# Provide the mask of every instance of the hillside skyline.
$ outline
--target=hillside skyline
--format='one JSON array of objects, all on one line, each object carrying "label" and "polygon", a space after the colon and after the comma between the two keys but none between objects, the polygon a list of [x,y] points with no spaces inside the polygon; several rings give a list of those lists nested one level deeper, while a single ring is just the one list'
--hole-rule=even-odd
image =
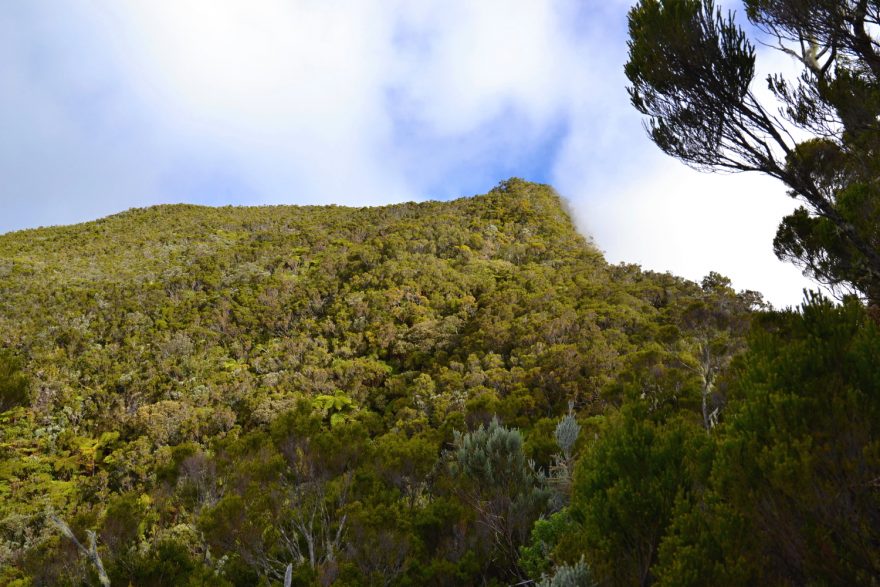
[{"label": "hillside skyline", "polygon": [[501,3],[389,3],[382,6],[342,2],[322,6],[275,1],[242,10],[233,3],[108,3],[38,2],[0,7],[3,55],[0,83],[11,90],[0,97],[0,120],[8,131],[0,151],[1,205],[0,232],[91,220],[131,208],[166,203],[217,205],[305,204],[376,205],[481,194],[511,175],[552,185],[571,203],[578,226],[615,262],[629,262],[698,279],[713,269],[731,276],[737,287],[760,290],[777,306],[799,303],[808,281],[772,256],[771,243],[778,219],[794,206],[780,185],[764,178],[700,175],[666,158],[651,144],[626,96],[624,72],[627,1],[586,6],[567,0],[554,0],[504,9]]}]

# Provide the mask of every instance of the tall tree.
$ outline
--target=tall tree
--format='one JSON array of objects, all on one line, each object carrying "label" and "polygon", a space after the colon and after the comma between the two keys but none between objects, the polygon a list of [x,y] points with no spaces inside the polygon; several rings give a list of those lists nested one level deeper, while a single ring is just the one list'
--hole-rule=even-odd
[{"label": "tall tree", "polygon": [[745,0],[746,15],[762,34],[760,41],[798,60],[802,73],[792,80],[775,74],[765,80],[777,103],[762,101],[754,91],[756,50],[746,34],[735,22],[732,12],[725,17],[711,0],[640,0],[629,12],[629,60],[624,71],[632,85],[628,88],[633,105],[648,118],[647,129],[654,142],[668,154],[697,169],[716,171],[759,171],[781,180],[802,206],[781,222],[774,244],[776,255],[800,265],[806,274],[839,291],[855,291],[875,305],[880,304],[880,194],[878,186],[880,131],[880,43],[873,34],[880,19],[880,3],[876,0]]},{"label": "tall tree", "polygon": [[690,501],[694,486],[705,482],[707,456],[712,440],[691,417],[658,418],[649,412],[645,404],[632,403],[609,415],[599,431],[599,436],[578,463],[575,473],[571,508],[574,527],[567,532],[576,534],[590,566],[602,584],[647,586],[655,583],[654,569],[660,546],[672,520],[676,502]]},{"label": "tall tree", "polygon": [[761,307],[763,303],[759,294],[747,291],[738,294],[733,290],[729,279],[712,271],[701,283],[701,291],[678,311],[677,321],[683,335],[675,343],[683,366],[700,378],[700,389],[701,411],[704,427],[709,430],[716,425],[723,402],[715,396],[716,379],[727,367],[733,358],[744,346],[746,333],[750,323],[750,309]]}]

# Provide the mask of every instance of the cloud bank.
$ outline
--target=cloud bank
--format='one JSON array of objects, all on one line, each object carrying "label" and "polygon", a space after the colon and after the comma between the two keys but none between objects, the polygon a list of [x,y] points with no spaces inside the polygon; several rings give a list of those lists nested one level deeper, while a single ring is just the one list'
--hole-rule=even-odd
[{"label": "cloud bank", "polygon": [[699,175],[660,155],[644,135],[638,115],[628,104],[623,73],[627,2],[584,3],[574,0],[422,0],[265,0],[247,3],[222,0],[33,1],[0,5],[0,206],[0,232],[33,226],[81,221],[135,206],[182,201],[205,204],[324,203],[364,205],[482,193],[510,175],[551,183],[571,200],[580,224],[613,261],[624,260],[698,279],[712,269],[732,276],[737,287],[763,290],[776,304],[796,304],[805,283],[794,269],[775,261],[769,245],[780,217],[793,206],[780,186],[757,178]]}]

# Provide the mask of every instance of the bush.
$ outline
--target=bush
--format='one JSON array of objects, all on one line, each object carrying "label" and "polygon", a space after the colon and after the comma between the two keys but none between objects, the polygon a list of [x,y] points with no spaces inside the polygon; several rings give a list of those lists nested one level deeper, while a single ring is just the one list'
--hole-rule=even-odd
[{"label": "bush", "polygon": [[5,412],[15,407],[29,405],[30,399],[28,380],[22,370],[23,362],[9,350],[0,349],[0,412]]}]

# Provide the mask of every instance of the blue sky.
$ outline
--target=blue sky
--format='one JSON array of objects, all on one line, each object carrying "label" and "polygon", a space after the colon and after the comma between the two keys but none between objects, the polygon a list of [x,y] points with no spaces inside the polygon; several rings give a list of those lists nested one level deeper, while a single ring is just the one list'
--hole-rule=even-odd
[{"label": "blue sky", "polygon": [[[794,206],[778,183],[756,176],[701,175],[662,155],[647,138],[625,92],[626,18],[629,0],[533,0],[258,0],[32,0],[0,3],[0,232],[84,221],[130,208],[175,201],[209,205],[316,204],[369,205],[480,194],[511,175],[552,184],[571,201],[579,227],[614,261],[627,261],[697,279],[712,269],[731,276],[737,288],[759,289],[778,306],[799,303],[805,282],[794,267],[777,262],[770,249],[778,219]],[[770,55],[770,66],[787,66]]]}]

